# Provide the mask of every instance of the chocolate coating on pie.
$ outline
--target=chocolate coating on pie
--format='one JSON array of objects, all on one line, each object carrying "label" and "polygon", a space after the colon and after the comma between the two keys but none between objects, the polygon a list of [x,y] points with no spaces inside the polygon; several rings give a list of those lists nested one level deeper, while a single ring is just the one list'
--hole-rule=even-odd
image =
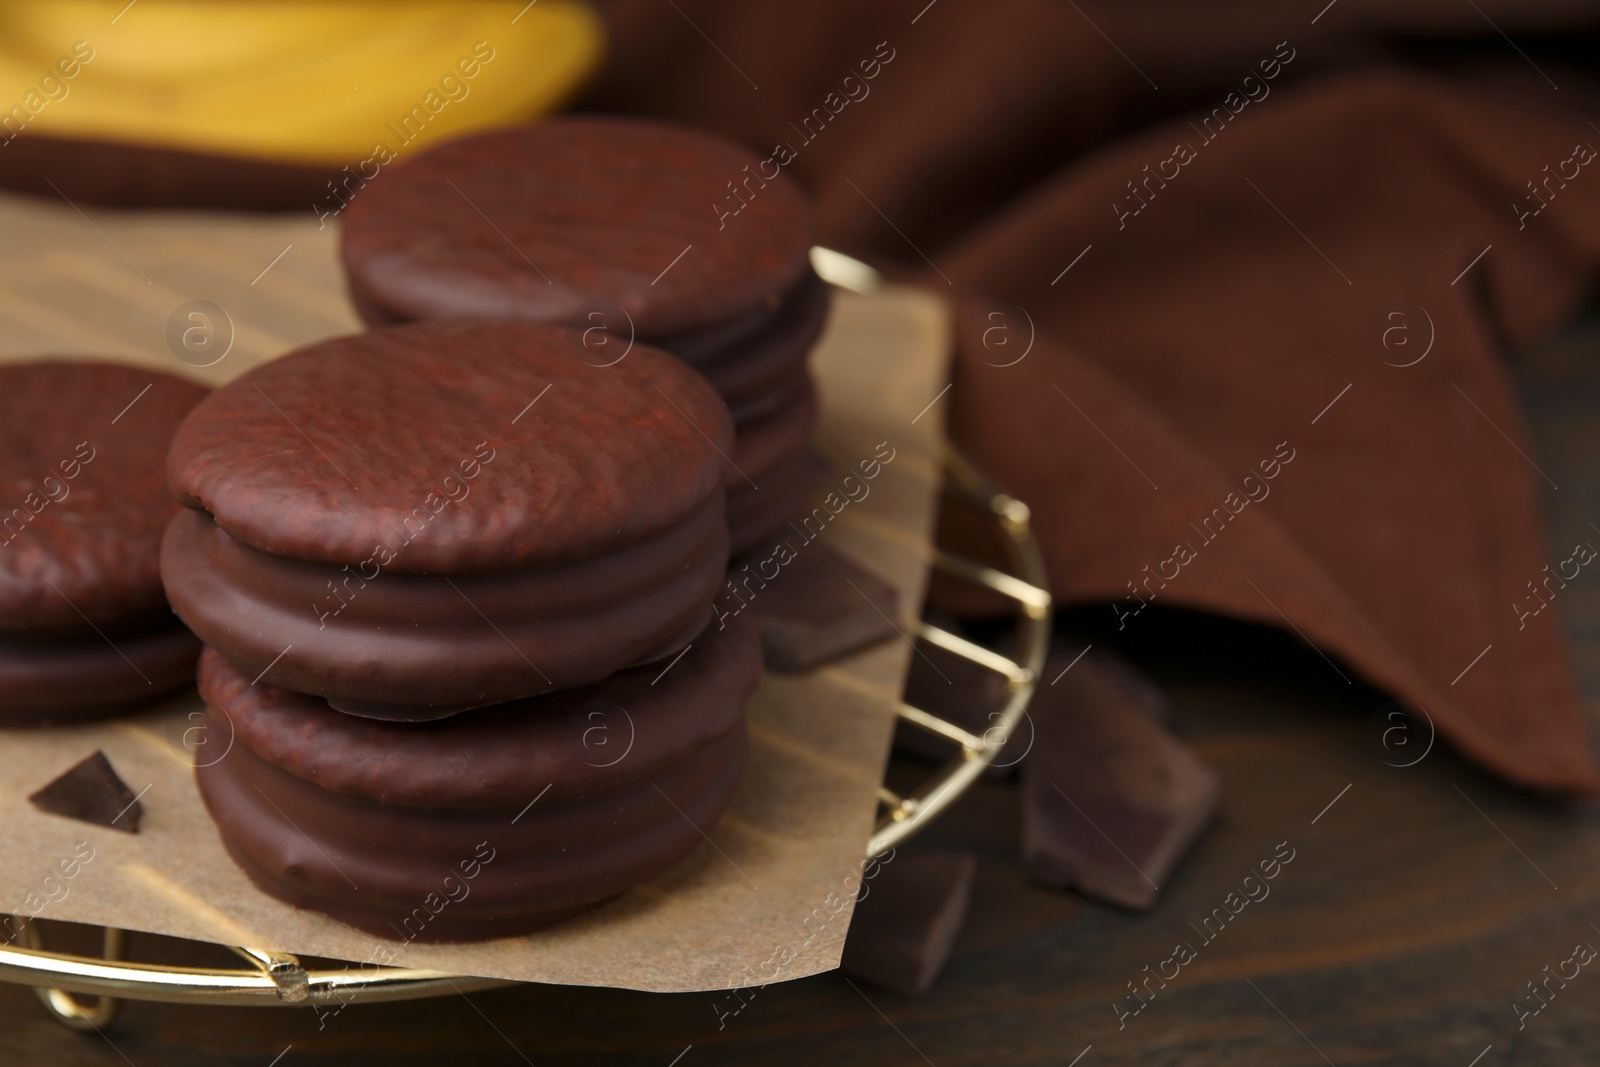
[{"label": "chocolate coating on pie", "polygon": [[740,427],[727,478],[727,512],[732,554],[736,557],[756,547],[798,515],[816,476],[817,466],[808,443],[819,413],[816,392],[807,379],[797,395],[766,417]]},{"label": "chocolate coating on pie", "polygon": [[163,564],[174,609],[202,639],[251,676],[282,688],[319,695],[352,714],[416,721],[595,681],[625,667],[673,655],[704,627],[728,557],[728,536],[720,492],[662,534],[602,556],[537,567],[449,574],[417,574],[295,560],[264,553],[232,538],[202,512],[176,516],[163,544]]},{"label": "chocolate coating on pie", "polygon": [[708,134],[648,120],[597,116],[569,116],[452,141],[401,164],[350,203],[342,231],[342,258],[353,284],[370,304],[401,320],[452,317],[512,318],[584,326],[595,309],[620,309],[641,338],[698,329],[741,316],[794,286],[807,269],[814,235],[810,212],[797,185],[781,172],[762,175],[760,156]]},{"label": "chocolate coating on pie", "polygon": [[276,769],[244,749],[196,770],[199,789],[231,856],[261,890],[297,906],[312,909],[374,935],[395,940],[464,941],[513,936],[546,926],[606,901],[666,870],[699,846],[731,800],[744,764],[747,739],[743,725],[652,780],[565,801],[537,800],[542,784],[530,783],[526,815],[516,808],[475,811],[405,809],[330,793]]},{"label": "chocolate coating on pie", "polygon": [[693,337],[682,335],[653,339],[651,343],[681,358],[701,372],[726,401],[737,428],[774,411],[798,391],[800,381],[807,380],[806,359],[826,326],[831,305],[832,289],[809,271],[803,281],[781,299],[771,313],[762,317],[758,328],[746,331],[704,331]]},{"label": "chocolate coating on pie", "polygon": [[357,565],[385,543],[396,555],[383,569],[416,574],[507,568],[594,556],[643,540],[682,520],[714,492],[732,435],[725,407],[703,379],[664,353],[639,345],[615,367],[590,366],[578,331],[513,323],[437,321],[405,325],[313,344],[256,369],[215,392],[184,421],[174,437],[168,463],[171,487],[185,505],[207,511],[235,539],[276,556]]},{"label": "chocolate coating on pie", "polygon": [[127,365],[64,360],[0,364],[0,640],[95,637],[94,627],[109,628],[141,617],[166,614],[157,556],[163,529],[176,509],[166,490],[164,457],[174,429],[207,392],[204,387],[168,374]]},{"label": "chocolate coating on pie", "polygon": [[818,520],[806,527],[805,520],[812,515],[808,505],[821,468],[819,461],[809,449],[802,449],[788,456],[783,463],[763,474],[759,492],[746,488],[742,491],[730,492],[727,512],[734,558],[753,551],[771,551],[776,543],[798,533],[804,538],[807,530],[818,529]]},{"label": "chocolate coating on pie", "polygon": [[726,628],[708,627],[679,662],[622,673],[592,687],[471,712],[437,724],[411,725],[365,722],[338,714],[313,698],[256,684],[208,650],[199,677],[215,736],[233,736],[235,745],[225,758],[196,768],[201,792],[232,856],[263,891],[383,937],[407,940],[466,940],[519,934],[602,902],[661,872],[693,850],[728,804],[743,766],[745,743],[742,709],[760,674],[759,644],[749,619],[730,618]]},{"label": "chocolate coating on pie", "polygon": [[763,667],[755,623],[741,614],[697,632],[689,649],[673,664],[655,663],[618,672],[599,683],[471,711],[444,721],[421,724],[388,723],[329,713],[326,701],[259,683],[209,648],[202,656],[198,676],[201,698],[230,721],[224,732],[277,768],[329,791],[398,806],[437,809],[521,808],[531,781],[551,799],[565,799],[648,779],[734,728]]},{"label": "chocolate coating on pie", "polygon": [[27,138],[11,137],[0,156],[0,186],[59,204],[62,200],[124,208],[168,208],[237,211],[300,211],[328,194],[328,183],[343,177],[336,165],[297,164],[154,145],[51,136],[29,128]]},{"label": "chocolate coating on pie", "polygon": [[[653,346],[672,353],[698,370],[725,399],[736,426],[767,414],[795,395],[807,377],[806,360],[825,328],[831,306],[832,289],[809,269],[795,287],[752,311],[705,329],[645,339]],[[631,324],[601,312],[582,333],[593,364],[604,365],[625,357],[636,337]],[[350,280],[349,296],[362,320],[375,329],[405,321],[385,311],[362,292],[356,280]]]},{"label": "chocolate coating on pie", "polygon": [[0,642],[0,726],[13,727],[67,724],[129,711],[191,686],[200,643],[193,634],[169,616],[166,625],[145,631],[102,636],[91,633],[81,638],[34,642]]}]

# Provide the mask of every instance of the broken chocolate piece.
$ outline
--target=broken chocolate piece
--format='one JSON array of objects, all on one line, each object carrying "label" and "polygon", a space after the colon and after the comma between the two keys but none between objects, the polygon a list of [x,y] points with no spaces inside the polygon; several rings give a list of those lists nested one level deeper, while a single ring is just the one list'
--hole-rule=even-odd
[{"label": "broken chocolate piece", "polygon": [[931,852],[899,855],[893,862],[881,864],[877,877],[864,884],[864,894],[855,907],[841,961],[843,973],[910,997],[926,993],[940,974],[965,923],[970,905],[976,860],[968,853]]},{"label": "broken chocolate piece", "polygon": [[[1098,673],[1118,687],[1131,704],[1152,717],[1156,722],[1165,723],[1169,717],[1169,706],[1162,690],[1138,669],[1116,653],[1103,648],[1084,647],[1068,640],[1061,640],[1059,644],[1062,656],[1069,665],[1081,652],[1085,652],[1079,668],[1086,666],[1093,672]],[[1053,672],[1047,671],[1041,683],[1047,685],[1060,675],[1060,667]],[[1058,651],[1053,643],[1052,652]]]},{"label": "broken chocolate piece", "polygon": [[1024,858],[1030,879],[1057,888],[1074,887],[1085,894],[1134,909],[1149,909],[1171,872],[1214,815],[1219,793],[1218,776],[1157,722],[1113,673],[1091,667],[1089,658],[1062,675],[1076,648],[1055,649],[1028,714],[1036,729],[1035,744],[1022,769]]},{"label": "broken chocolate piece", "polygon": [[29,802],[41,811],[131,833],[137,833],[142,812],[138,798],[118,776],[102,751],[98,750],[29,797]]},{"label": "broken chocolate piece", "polygon": [[[767,668],[784,673],[800,673],[895,635],[899,596],[893,586],[822,544],[802,542],[778,574],[755,589],[749,604],[758,622]],[[729,584],[744,585],[746,559],[730,565]]]}]

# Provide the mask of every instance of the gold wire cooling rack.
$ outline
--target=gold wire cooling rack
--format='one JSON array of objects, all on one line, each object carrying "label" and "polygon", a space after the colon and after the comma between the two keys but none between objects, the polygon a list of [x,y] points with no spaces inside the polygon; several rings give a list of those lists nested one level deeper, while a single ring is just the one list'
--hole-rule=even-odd
[{"label": "gold wire cooling rack", "polygon": [[[987,517],[1005,557],[1006,570],[975,561],[935,544],[931,564],[935,573],[983,588],[1009,602],[1017,616],[1015,656],[1006,656],[924,620],[918,627],[917,638],[1002,676],[1008,699],[982,734],[901,701],[896,709],[899,720],[951,743],[953,756],[914,791],[901,795],[880,784],[878,817],[865,852],[870,860],[917,834],[968,790],[1001,753],[1026,713],[1048,650],[1052,602],[1026,504],[995,489],[963,456],[948,447],[944,459],[944,496]],[[438,971],[398,967],[309,969],[295,955],[229,945],[250,966],[238,968],[199,968],[122,960],[125,938],[121,929],[103,929],[103,957],[96,958],[49,951],[34,923],[18,916],[18,945],[0,947],[0,980],[32,986],[49,1012],[71,1030],[92,1031],[109,1024],[125,999],[227,1006],[308,1006],[415,999],[510,985],[507,980],[466,977]],[[830,283],[856,291],[869,291],[881,283],[874,270],[850,258],[817,248],[812,255],[815,268]]]}]

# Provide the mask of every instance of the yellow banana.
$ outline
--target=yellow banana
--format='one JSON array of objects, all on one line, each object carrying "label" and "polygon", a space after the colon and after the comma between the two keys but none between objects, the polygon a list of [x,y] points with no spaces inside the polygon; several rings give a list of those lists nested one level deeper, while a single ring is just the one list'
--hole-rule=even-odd
[{"label": "yellow banana", "polygon": [[586,4],[573,0],[401,0],[51,0],[0,0],[0,147],[27,133],[161,146],[286,162],[346,163],[377,155],[404,155],[435,140],[521,121],[555,109],[576,91],[598,60],[602,38],[598,19]]}]

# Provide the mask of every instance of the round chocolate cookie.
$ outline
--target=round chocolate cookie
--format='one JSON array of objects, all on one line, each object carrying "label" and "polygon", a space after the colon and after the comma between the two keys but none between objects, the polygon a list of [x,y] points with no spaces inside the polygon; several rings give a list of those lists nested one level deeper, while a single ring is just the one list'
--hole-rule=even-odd
[{"label": "round chocolate cookie", "polygon": [[750,617],[737,615],[700,633],[683,657],[663,672],[659,665],[622,672],[601,683],[420,725],[367,722],[333,712],[317,699],[258,684],[208,649],[198,674],[211,737],[232,739],[227,755],[196,770],[201,793],[232,856],[263,891],[380,936],[404,940],[455,941],[517,935],[603,902],[661,872],[693,850],[730,801],[744,758],[743,706],[760,675],[760,644]]},{"label": "round chocolate cookie", "polygon": [[[730,486],[729,513],[735,552],[750,547],[797,507],[808,485],[803,439],[773,431],[808,388],[807,356],[826,324],[832,292],[809,266],[814,226],[804,197],[778,166],[706,134],[643,119],[565,117],[452,142],[405,162],[350,205],[342,232],[342,252],[351,300],[371,325],[452,317],[543,322],[581,327],[591,363],[621,362],[640,340],[671,353],[698,369],[722,396],[734,421],[740,451],[764,450],[763,467],[783,476],[774,492]],[[780,457],[769,446],[784,440],[789,448]]]},{"label": "round chocolate cookie", "polygon": [[[823,332],[831,305],[832,288],[809,270],[799,284],[783,296],[773,298],[757,310],[707,329],[651,339],[650,344],[673,354],[696,368],[722,394],[737,427],[768,413],[798,392],[809,379],[806,358]],[[613,323],[613,317],[599,311],[584,333],[592,364],[603,365],[624,357],[635,339],[630,323]],[[352,283],[348,294],[362,320],[375,329],[405,322],[374,304]]]},{"label": "round chocolate cookie", "polygon": [[727,519],[734,558],[758,546],[797,515],[815,479],[817,464],[807,444],[817,419],[818,408],[815,390],[807,379],[798,393],[776,411],[739,428],[737,443],[727,473]]},{"label": "round chocolate cookie", "polygon": [[198,645],[167,609],[158,564],[162,531],[177,509],[165,488],[164,456],[175,427],[206,394],[206,388],[168,374],[120,364],[63,360],[0,365],[0,724],[17,725],[70,720],[124,710],[188,685]]},{"label": "round chocolate cookie", "polygon": [[747,488],[740,492],[729,492],[727,519],[730,529],[738,531],[737,547],[733,558],[758,548],[771,549],[774,541],[809,517],[805,507],[822,465],[809,449],[801,449],[786,457],[783,463],[761,474],[760,492]]},{"label": "round chocolate cookie", "polygon": [[620,117],[572,116],[455,140],[402,163],[351,202],[342,232],[342,257],[353,288],[369,306],[400,320],[447,317],[510,318],[590,327],[592,312],[621,311],[640,339],[702,329],[750,314],[796,286],[807,272],[814,225],[800,189],[776,168],[764,175],[761,157],[716,137],[658,122]]},{"label": "round chocolate cookie", "polygon": [[157,550],[166,523],[177,509],[165,489],[165,455],[174,430],[208,391],[201,386],[171,375],[127,365],[63,360],[0,364],[0,628],[0,637],[53,631],[80,634],[159,611],[164,605]]},{"label": "round chocolate cookie", "polygon": [[706,623],[727,555],[722,480],[732,435],[726,409],[702,378],[664,353],[639,345],[615,367],[592,366],[578,330],[515,323],[433,320],[322,342],[265,365],[220,389],[194,411],[174,436],[168,467],[172,489],[194,512],[173,520],[162,548],[162,571],[175,611],[236,667],[275,686],[318,695],[355,714],[420,720],[595,681],[625,667],[674,654]]},{"label": "round chocolate cookie", "polygon": [[232,537],[205,513],[185,513],[174,518],[164,545],[170,595],[183,619],[230,658],[284,688],[323,695],[342,710],[377,718],[422,720],[527,694],[591,681],[621,667],[673,654],[706,623],[705,593],[726,565],[728,538],[720,497],[714,507],[697,508],[681,525],[618,551],[566,564],[450,574],[384,573],[375,560],[338,567],[263,553]]},{"label": "round chocolate cookie", "polygon": [[831,305],[831,288],[809,270],[801,283],[754,323],[731,323],[720,329],[654,339],[652,343],[694,366],[724,398],[740,431],[746,424],[769,413],[794,396],[810,379],[806,366],[807,356],[823,332]]},{"label": "round chocolate cookie", "polygon": [[102,717],[134,708],[192,685],[196,658],[202,646],[192,633],[169,616],[165,624],[147,631],[36,643],[0,642],[0,725],[55,725]]}]

